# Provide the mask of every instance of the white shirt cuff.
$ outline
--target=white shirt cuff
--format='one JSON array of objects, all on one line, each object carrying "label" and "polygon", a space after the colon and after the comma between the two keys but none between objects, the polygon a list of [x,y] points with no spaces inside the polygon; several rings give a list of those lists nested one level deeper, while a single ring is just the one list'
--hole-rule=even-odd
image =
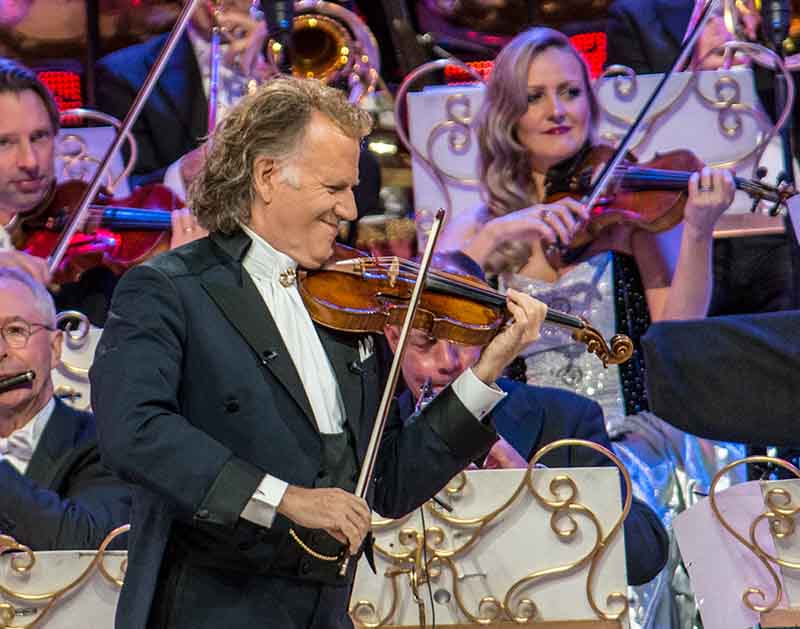
[{"label": "white shirt cuff", "polygon": [[488,386],[476,376],[470,367],[460,375],[452,384],[453,391],[464,406],[479,420],[489,413],[507,394],[494,384]]},{"label": "white shirt cuff", "polygon": [[265,476],[239,516],[265,528],[271,527],[281,501],[288,486],[286,482],[270,475]]},{"label": "white shirt cuff", "polygon": [[186,201],[186,191],[183,179],[180,172],[181,158],[179,158],[168,167],[164,175],[163,184],[170,188],[180,199]]}]

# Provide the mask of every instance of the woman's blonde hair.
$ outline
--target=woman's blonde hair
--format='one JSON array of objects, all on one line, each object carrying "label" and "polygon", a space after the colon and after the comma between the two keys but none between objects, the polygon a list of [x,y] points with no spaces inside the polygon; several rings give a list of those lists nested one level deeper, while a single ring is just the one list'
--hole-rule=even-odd
[{"label": "woman's blonde hair", "polygon": [[279,162],[291,158],[301,149],[306,130],[314,112],[319,112],[328,118],[347,136],[359,140],[371,131],[372,123],[370,115],[349,102],[341,91],[323,84],[316,80],[281,77],[269,81],[252,94],[245,97],[229,112],[210,137],[210,147],[200,174],[192,183],[189,190],[189,202],[201,225],[211,232],[232,233],[240,223],[248,223],[255,194],[253,170],[255,159],[262,155]]},{"label": "woman's blonde hair", "polygon": [[[478,115],[477,129],[480,151],[480,174],[490,218],[504,215],[529,206],[538,200],[532,178],[532,166],[528,149],[518,141],[517,124],[528,108],[528,74],[531,63],[538,54],[549,48],[556,48],[570,52],[579,60],[590,108],[590,130],[597,118],[599,109],[586,64],[563,33],[546,27],[534,27],[518,35],[502,49],[495,60],[493,69],[487,85],[484,103]],[[531,243],[524,241],[515,241],[503,244],[487,261],[487,269],[491,272],[515,271],[524,266],[531,254]]]}]

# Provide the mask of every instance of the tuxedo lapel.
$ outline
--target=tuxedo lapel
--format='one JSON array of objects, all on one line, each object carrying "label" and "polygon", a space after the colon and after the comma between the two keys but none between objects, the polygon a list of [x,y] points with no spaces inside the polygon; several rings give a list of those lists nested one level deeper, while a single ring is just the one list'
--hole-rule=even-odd
[{"label": "tuxedo lapel", "polygon": [[363,386],[359,362],[359,351],[355,342],[349,343],[327,329],[315,324],[316,330],[332,366],[343,399],[345,416],[356,438],[358,438],[362,412]]},{"label": "tuxedo lapel", "polygon": [[[168,61],[162,79],[157,82],[155,90],[173,112],[175,117],[193,146],[207,133],[207,113],[208,105],[198,64],[188,35],[184,34],[179,40],[172,56]],[[148,71],[155,62],[162,47],[152,50],[146,61]]]},{"label": "tuxedo lapel", "polygon": [[241,264],[241,259],[249,246],[250,240],[242,231],[229,237],[212,237],[213,241],[221,247],[236,260],[234,270],[237,277],[226,280],[201,279],[202,287],[220,309],[231,324],[258,355],[262,363],[282,385],[298,405],[315,430],[319,430],[309,401],[293,360],[286,347],[276,324],[249,274],[245,272]]},{"label": "tuxedo lapel", "polygon": [[50,488],[60,469],[60,461],[73,450],[81,416],[71,411],[61,402],[57,401],[52,414],[47,423],[27,468],[25,476],[32,480],[42,487]]}]

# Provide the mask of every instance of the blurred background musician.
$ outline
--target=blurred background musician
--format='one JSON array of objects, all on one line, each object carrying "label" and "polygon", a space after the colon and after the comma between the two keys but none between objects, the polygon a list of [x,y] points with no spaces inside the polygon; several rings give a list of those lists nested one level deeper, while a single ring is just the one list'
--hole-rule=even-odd
[{"label": "blurred background musician", "polygon": [[[645,367],[637,342],[652,320],[704,318],[712,291],[711,248],[714,223],[734,198],[730,173],[707,168],[691,177],[683,222],[669,231],[654,234],[621,223],[601,232],[577,262],[555,268],[545,253],[549,243],[570,243],[580,222],[589,218],[586,208],[570,197],[548,204],[548,189],[561,189],[578,170],[593,140],[594,123],[598,110],[585,65],[564,35],[548,28],[533,28],[517,36],[497,56],[477,123],[480,155],[480,175],[488,205],[460,212],[450,220],[440,241],[442,250],[458,248],[499,279],[500,284],[528,292],[549,305],[590,319],[605,335],[618,331],[630,335],[637,347],[631,360],[617,368],[601,369],[563,332],[545,327],[542,340],[531,349],[518,372],[529,384],[566,388],[593,399],[601,405],[610,437],[650,505],[668,526],[675,514],[695,502],[694,488],[707,486],[717,469],[743,449],[722,443],[717,449],[671,427],[649,411],[644,384]],[[678,573],[679,558],[673,544],[673,555],[663,583],[656,586],[664,605],[650,621],[652,627],[683,627],[695,615],[685,577]],[[667,596],[670,588],[681,598]]]},{"label": "blurred background musician", "polygon": [[34,379],[0,394],[0,534],[7,534],[34,550],[96,549],[109,532],[129,521],[130,491],[101,463],[96,441],[96,427],[93,415],[75,410],[54,397],[51,371],[57,364],[61,354],[62,332],[56,329],[56,315],[52,298],[42,284],[20,269],[0,268],[0,377],[4,378],[30,370],[36,374]]},{"label": "blurred background musician", "polygon": [[[500,438],[492,447],[482,464],[484,468],[522,468],[543,447],[559,439],[571,438],[589,440],[613,450],[606,431],[602,410],[596,402],[564,389],[529,385],[503,377],[496,384],[508,394],[493,410],[495,428]],[[401,416],[407,420],[412,416],[420,399],[436,395],[478,360],[482,348],[429,337],[420,330],[412,330],[403,358],[402,373],[406,389],[397,397]],[[631,510],[624,524],[628,583],[638,586],[654,579],[667,562],[668,542],[666,531],[656,515],[643,501],[634,496]],[[542,458],[541,463],[550,467],[592,467],[613,465],[609,459],[588,448],[560,448]],[[436,255],[432,263],[435,269],[483,280],[483,273],[476,263],[458,251]],[[400,326],[386,326],[385,335],[392,352],[396,350],[400,334]]]},{"label": "blurred background musician", "polygon": [[[54,164],[56,136],[60,125],[58,109],[51,93],[32,71],[13,61],[0,58],[0,267],[10,266],[22,269],[41,282],[49,283],[47,261],[16,249],[15,244],[19,222],[26,213],[39,211],[47,206],[56,185]],[[77,309],[84,313],[98,326],[103,323],[117,277],[106,267],[98,266],[85,272],[77,282],[64,284],[54,289],[58,310]],[[171,214],[172,228],[170,245],[174,247],[206,234],[188,210],[176,210]]]},{"label": "blurred background musician", "polygon": [[[162,181],[185,200],[188,184],[196,175],[204,160],[204,149],[199,147],[208,133],[210,76],[212,59],[210,38],[213,26],[220,26],[222,39],[216,119],[220,120],[228,109],[257,85],[274,74],[275,68],[264,60],[263,51],[267,41],[267,28],[263,19],[257,19],[253,0],[209,0],[199,4],[186,31],[168,62],[133,131],[138,143],[139,155],[130,180],[133,185]],[[166,40],[167,34],[155,37],[144,43],[116,51],[98,62],[97,108],[118,118],[123,118]],[[359,216],[376,211],[380,204],[379,195],[381,180],[379,165],[374,155],[362,147],[359,160],[360,180],[355,192]]]},{"label": "blurred background musician", "polygon": [[[717,239],[714,243],[714,283],[709,315],[766,312],[796,308],[799,302],[795,283],[791,243],[785,233]],[[607,25],[608,52],[607,66],[618,64],[627,66],[641,74],[667,72],[677,55],[697,4],[694,0],[615,0],[609,10]],[[736,37],[727,30],[723,17],[721,3],[718,3],[699,40],[693,58],[700,59],[710,50]],[[736,3],[741,9],[740,18],[743,31],[751,41],[758,39],[761,26],[761,16],[751,1]],[[768,112],[773,115],[772,73],[755,67],[756,86]],[[697,69],[710,70],[718,69],[723,62],[722,55],[711,55]]]}]

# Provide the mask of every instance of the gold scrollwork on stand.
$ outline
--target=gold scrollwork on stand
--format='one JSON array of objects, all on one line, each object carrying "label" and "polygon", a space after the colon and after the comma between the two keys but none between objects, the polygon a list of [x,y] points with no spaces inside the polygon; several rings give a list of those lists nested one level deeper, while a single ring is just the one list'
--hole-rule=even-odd
[{"label": "gold scrollwork on stand", "polygon": [[[632,499],[632,485],[630,476],[623,463],[609,450],[593,442],[577,439],[564,439],[549,444],[536,453],[519,483],[501,505],[488,513],[474,517],[464,518],[445,511],[432,500],[424,506],[425,512],[437,522],[446,524],[466,536],[466,540],[453,547],[446,548],[447,532],[438,524],[428,525],[421,531],[407,525],[409,515],[400,522],[396,540],[399,548],[394,549],[375,543],[374,552],[392,565],[383,575],[391,581],[389,611],[383,616],[379,615],[377,603],[359,599],[351,608],[351,616],[364,627],[375,628],[392,623],[398,606],[399,590],[398,578],[406,575],[413,598],[420,607],[420,626],[424,626],[424,607],[419,587],[443,577],[449,571],[452,595],[459,610],[470,623],[481,625],[512,623],[523,624],[537,620],[539,609],[529,591],[535,584],[571,574],[588,565],[585,587],[587,599],[598,620],[618,622],[628,611],[628,601],[624,592],[611,592],[605,596],[605,606],[598,603],[595,583],[601,560],[620,531],[624,520],[630,510]],[[525,495],[530,495],[542,507],[550,512],[550,528],[560,541],[567,543],[576,538],[581,531],[581,520],[588,520],[594,533],[592,548],[583,555],[563,565],[552,567],[525,575],[518,579],[500,596],[489,594],[482,597],[474,608],[466,601],[460,583],[467,578],[481,575],[463,574],[456,562],[481,542],[490,543],[490,525],[500,523],[505,513]],[[547,453],[562,447],[587,447],[603,454],[617,466],[624,480],[626,497],[621,514],[608,530],[604,531],[598,516],[580,500],[578,486],[568,473],[560,474],[551,480],[548,488],[551,498],[539,493],[535,485],[536,465]],[[467,474],[459,473],[444,490],[449,497],[457,497],[470,489]],[[399,525],[396,521],[382,520],[372,528],[384,530]],[[434,597],[441,595],[450,601],[450,593],[441,588]]]},{"label": "gold scrollwork on stand", "polygon": [[448,216],[452,214],[452,199],[449,191],[448,182],[465,187],[476,188],[479,184],[477,179],[461,177],[447,170],[443,165],[438,163],[434,154],[434,145],[445,135],[451,155],[462,156],[468,152],[473,142],[474,126],[474,114],[471,110],[469,98],[464,94],[458,93],[448,97],[445,106],[446,118],[431,129],[425,142],[424,152],[412,143],[402,121],[406,120],[407,96],[410,89],[421,77],[443,70],[447,65],[454,65],[465,71],[479,83],[484,81],[476,70],[456,59],[440,59],[420,65],[407,75],[398,90],[395,101],[395,117],[398,137],[413,157],[419,161],[433,178],[444,199],[444,205]]},{"label": "gold scrollwork on stand", "polygon": [[728,472],[739,466],[751,463],[769,463],[790,471],[796,478],[800,478],[800,471],[792,464],[777,458],[766,456],[751,456],[731,463],[720,470],[712,480],[709,495],[710,506],[714,516],[726,530],[742,545],[752,552],[755,557],[767,570],[772,580],[775,593],[770,600],[767,596],[764,586],[754,585],[746,588],[742,595],[742,601],[750,610],[761,613],[766,613],[775,609],[780,602],[783,592],[782,582],[773,564],[792,569],[800,569],[800,561],[783,560],[772,555],[764,549],[756,539],[756,534],[759,524],[767,521],[773,534],[780,539],[785,538],[794,533],[795,527],[793,517],[800,512],[800,505],[793,507],[791,496],[786,490],[779,488],[769,489],[765,495],[765,511],[752,522],[747,537],[735,530],[722,514],[717,503],[717,485]]},{"label": "gold scrollwork on stand", "polygon": [[[6,601],[0,604],[0,629],[32,629],[39,626],[59,602],[82,585],[96,570],[115,587],[122,587],[126,562],[122,562],[120,569],[121,574],[113,575],[105,564],[106,550],[112,541],[130,530],[130,525],[123,525],[110,532],[103,541],[89,565],[73,580],[57,589],[47,592],[31,594],[17,591],[4,583],[0,583],[0,593]],[[29,548],[19,543],[10,536],[0,535],[0,556],[12,552],[17,553],[10,559],[10,567],[13,572],[20,574],[30,574],[36,564],[36,554]],[[18,610],[11,601],[19,603],[32,603],[42,605],[36,612],[35,616],[28,624],[22,625],[13,624]]]},{"label": "gold scrollwork on stand", "polygon": [[[736,137],[743,129],[743,115],[754,119],[760,131],[754,145],[742,154],[709,164],[717,168],[733,168],[751,157],[755,157],[752,172],[755,177],[761,157],[770,141],[786,121],[791,112],[794,97],[793,78],[781,58],[768,48],[751,42],[730,41],[709,52],[695,64],[700,65],[704,59],[721,51],[730,57],[737,53],[746,55],[759,64],[774,68],[785,77],[789,96],[780,116],[774,125],[759,107],[741,103],[742,86],[733,72],[722,74],[715,79],[712,86],[713,94],[706,93],[700,81],[700,72],[694,71],[677,92],[662,103],[647,117],[638,138],[631,147],[632,152],[644,142],[664,117],[682,104],[688,92],[694,93],[705,106],[717,113],[717,125],[722,135],[731,138]],[[636,94],[639,88],[636,74],[626,66],[613,65],[606,69],[599,79],[612,79],[615,98],[621,102],[629,102]],[[603,113],[612,123],[625,128],[632,126],[633,120],[611,110],[606,102],[599,101]],[[613,142],[620,139],[621,134],[604,134],[603,138]]]}]

